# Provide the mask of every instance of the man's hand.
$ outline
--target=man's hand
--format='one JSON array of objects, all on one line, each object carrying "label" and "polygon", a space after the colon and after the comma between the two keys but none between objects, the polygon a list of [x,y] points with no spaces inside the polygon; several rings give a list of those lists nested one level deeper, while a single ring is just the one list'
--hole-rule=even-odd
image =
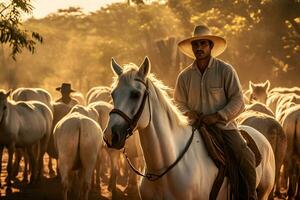
[{"label": "man's hand", "polygon": [[185,115],[188,117],[190,124],[193,124],[199,120],[199,114],[195,111],[188,111],[190,112],[186,112]]},{"label": "man's hand", "polygon": [[221,116],[217,113],[212,114],[204,115],[202,119],[202,122],[208,126],[211,125],[216,124],[220,119],[221,121]]}]

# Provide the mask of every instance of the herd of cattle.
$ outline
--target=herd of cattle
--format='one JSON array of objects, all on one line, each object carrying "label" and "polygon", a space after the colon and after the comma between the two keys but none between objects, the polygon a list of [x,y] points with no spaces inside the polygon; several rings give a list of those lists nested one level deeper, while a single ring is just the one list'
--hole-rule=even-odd
[{"label": "herd of cattle", "polygon": [[[78,92],[72,94],[72,98],[76,98],[79,104],[72,107],[60,102],[54,102],[50,94],[45,90],[37,88],[20,88],[12,92],[0,91],[0,157],[2,161],[3,147],[8,148],[7,180],[7,193],[11,191],[11,185],[19,170],[20,161],[23,156],[26,164],[22,180],[27,180],[29,169],[30,173],[30,184],[37,184],[44,172],[43,158],[46,152],[49,157],[48,167],[50,175],[60,175],[63,188],[63,198],[67,200],[72,184],[73,176],[77,177],[79,187],[77,196],[81,199],[88,199],[89,190],[93,186],[100,187],[100,171],[108,167],[111,175],[109,186],[114,196],[116,189],[116,177],[120,168],[120,152],[106,148],[102,138],[104,129],[109,117],[109,113],[112,107],[109,87],[94,87],[87,93],[86,98]],[[264,83],[255,84],[250,82],[248,90],[244,92],[244,97],[247,104],[246,109],[236,120],[240,124],[251,126],[264,134],[273,148],[276,164],[276,175],[274,187],[274,195],[280,198],[287,195],[289,199],[300,199],[299,184],[300,178],[300,143],[300,88],[276,88],[270,89],[270,81]],[[139,143],[138,134],[134,134],[129,140],[127,145],[129,157],[138,168],[143,169],[142,155]],[[128,183],[136,187],[138,178],[134,175],[130,175]],[[52,159],[57,159],[57,169],[53,169]]]}]

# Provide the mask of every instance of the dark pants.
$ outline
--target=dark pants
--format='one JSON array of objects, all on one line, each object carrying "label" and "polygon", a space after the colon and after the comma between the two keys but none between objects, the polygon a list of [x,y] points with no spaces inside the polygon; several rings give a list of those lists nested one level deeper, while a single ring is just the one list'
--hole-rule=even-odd
[{"label": "dark pants", "polygon": [[240,170],[248,184],[249,194],[250,200],[255,200],[257,199],[256,188],[256,163],[255,156],[254,154],[246,144],[244,140],[238,130],[223,130],[222,132],[223,140],[230,154],[231,155],[232,155],[239,165]]}]

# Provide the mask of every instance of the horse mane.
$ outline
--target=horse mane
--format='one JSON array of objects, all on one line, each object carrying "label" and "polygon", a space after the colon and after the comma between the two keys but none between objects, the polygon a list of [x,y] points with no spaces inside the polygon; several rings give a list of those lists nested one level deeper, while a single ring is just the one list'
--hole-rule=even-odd
[{"label": "horse mane", "polygon": [[[170,117],[171,118],[175,118],[176,122],[180,125],[186,125],[188,124],[188,120],[178,108],[175,104],[173,99],[169,96],[168,91],[171,91],[172,89],[164,84],[162,81],[157,79],[153,73],[149,73],[151,74],[148,74],[147,78],[149,82],[149,86],[152,85],[157,96],[158,100],[167,111]],[[138,70],[138,66],[133,63],[130,63],[123,66],[123,74],[120,76],[115,76],[113,79],[112,88],[116,87],[117,83],[121,80],[128,82],[134,79]]]}]

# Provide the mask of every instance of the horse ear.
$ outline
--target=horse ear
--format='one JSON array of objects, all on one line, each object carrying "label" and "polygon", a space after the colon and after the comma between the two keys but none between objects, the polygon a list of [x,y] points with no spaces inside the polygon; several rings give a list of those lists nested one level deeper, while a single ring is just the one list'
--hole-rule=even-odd
[{"label": "horse ear", "polygon": [[146,56],[143,62],[139,68],[138,73],[138,75],[144,79],[145,78],[146,78],[150,71],[151,67],[150,61],[148,57]]},{"label": "horse ear", "polygon": [[6,97],[7,99],[10,95],[12,91],[12,89],[11,89],[6,93]]},{"label": "horse ear", "polygon": [[253,91],[254,87],[255,87],[252,81],[250,79],[249,83],[249,87],[250,91]]},{"label": "horse ear", "polygon": [[120,65],[116,62],[114,58],[112,58],[111,63],[111,67],[114,73],[119,76],[123,73],[123,70]]},{"label": "horse ear", "polygon": [[270,81],[268,80],[264,83],[264,87],[268,93],[270,86]]}]

